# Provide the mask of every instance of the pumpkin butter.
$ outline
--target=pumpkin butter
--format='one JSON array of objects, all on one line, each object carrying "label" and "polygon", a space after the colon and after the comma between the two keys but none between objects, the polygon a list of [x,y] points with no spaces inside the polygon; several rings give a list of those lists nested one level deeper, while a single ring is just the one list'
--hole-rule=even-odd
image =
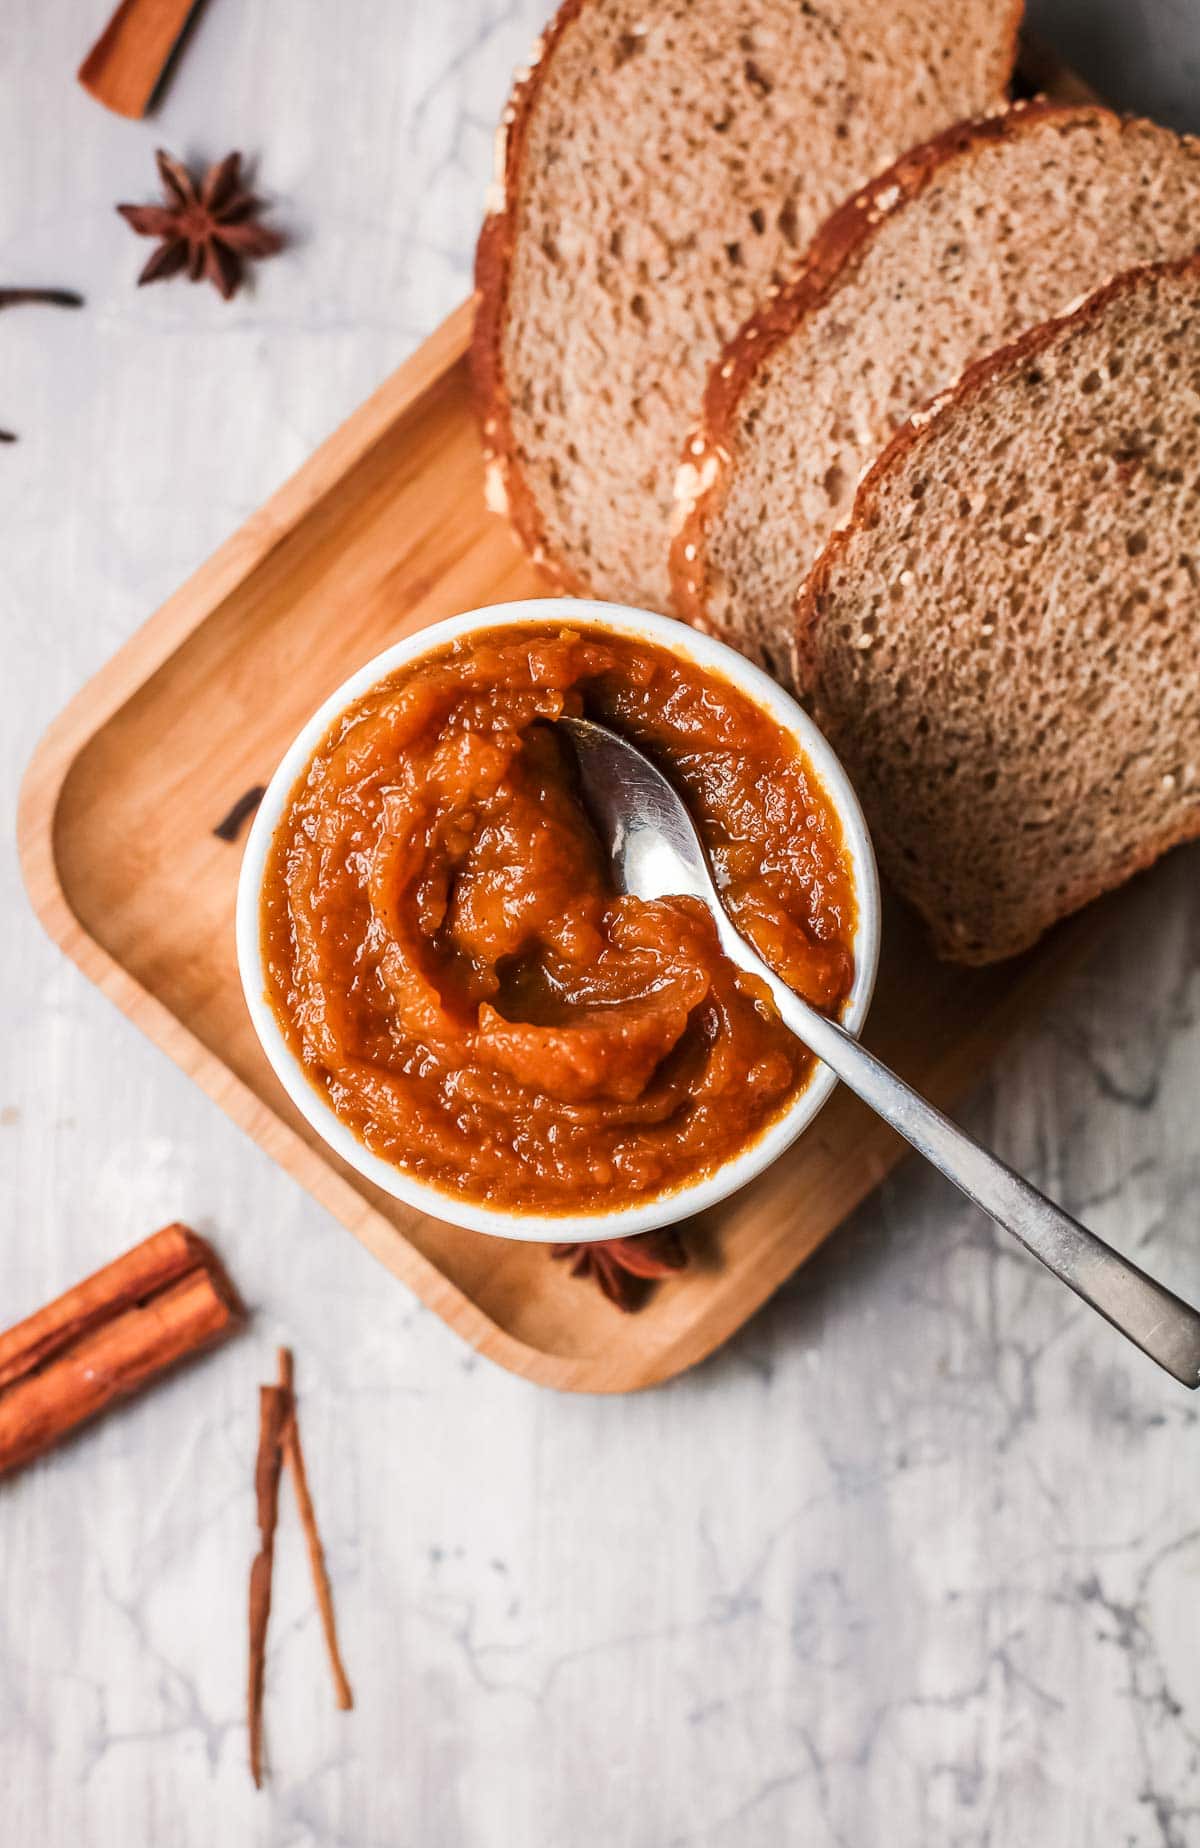
[{"label": "pumpkin butter", "polygon": [[442,1190],[477,1202],[549,1213],[613,1209],[695,1181],[747,1146],[792,1102],[810,1074],[812,1059],[779,1022],[765,993],[722,956],[710,916],[694,899],[651,903],[614,894],[605,857],[581,804],[571,753],[553,721],[568,713],[607,722],[644,748],[681,789],[701,830],[732,918],[779,974],[825,1012],[838,1013],[853,983],[853,880],[838,821],[795,741],[732,683],[662,649],[596,627],[509,627],[467,637],[381,681],[336,721],[294,790],[272,843],[265,879],[262,923],[269,998],[284,1034],[336,1114],[372,1152]]}]

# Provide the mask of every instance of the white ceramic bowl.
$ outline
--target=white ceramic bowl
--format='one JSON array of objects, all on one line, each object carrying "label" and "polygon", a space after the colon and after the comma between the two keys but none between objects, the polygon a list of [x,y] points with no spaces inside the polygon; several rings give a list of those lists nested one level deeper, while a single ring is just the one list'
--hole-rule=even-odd
[{"label": "white ceramic bowl", "polygon": [[497,606],[455,617],[418,632],[370,661],[334,692],[303,728],[273,775],[248,839],[240,875],[236,927],[239,968],[250,1015],[270,1063],[295,1106],[335,1153],[379,1188],[425,1214],[481,1232],[530,1241],[590,1241],[636,1234],[684,1219],[720,1201],[766,1168],[813,1120],[837,1083],[830,1069],[818,1063],[807,1086],[788,1109],[740,1153],[698,1181],[614,1211],[549,1215],[483,1206],[446,1193],[372,1153],[335,1114],[288,1045],[267,999],[260,926],[261,887],[270,844],[297,782],[333,722],[377,682],[455,639],[500,627],[582,624],[649,641],[729,680],[795,737],[840,821],[853,870],[858,914],[854,941],[855,977],[842,1018],[849,1031],[861,1031],[873,992],[879,951],[880,903],[874,854],[860,806],[838,759],[810,718],[776,683],[724,644],[659,615],[578,599],[542,599]]}]

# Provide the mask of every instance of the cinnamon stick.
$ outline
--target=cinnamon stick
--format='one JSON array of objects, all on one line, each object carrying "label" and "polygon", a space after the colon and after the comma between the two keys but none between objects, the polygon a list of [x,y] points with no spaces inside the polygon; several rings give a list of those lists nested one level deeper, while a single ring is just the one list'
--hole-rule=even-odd
[{"label": "cinnamon stick", "polygon": [[123,0],[79,68],[78,81],[93,97],[118,114],[137,119],[144,114],[163,77],[197,0]]},{"label": "cinnamon stick", "polygon": [[241,1322],[243,1312],[235,1291],[211,1247],[178,1223],[164,1229],[0,1336],[0,1474],[30,1461],[87,1420],[177,1362],[222,1338]]},{"label": "cinnamon stick", "polygon": [[165,1227],[0,1336],[0,1390],[38,1366],[98,1322],[147,1297],[197,1267],[216,1260],[209,1247],[180,1223]]},{"label": "cinnamon stick", "polygon": [[266,1641],[271,1603],[275,1535],[278,1513],[278,1490],[282,1459],[282,1438],[290,1407],[290,1393],[278,1386],[260,1387],[260,1433],[255,1475],[257,1519],[260,1536],[259,1550],[252,1564],[249,1589],[249,1637],[248,1713],[250,1768],[256,1788],[262,1785],[262,1728]]},{"label": "cinnamon stick", "polygon": [[345,1711],[353,1706],[353,1694],[340,1656],[330,1584],[300,1443],[295,1397],[293,1357],[289,1348],[278,1349],[278,1383],[260,1387],[260,1419],[255,1484],[259,1548],[251,1568],[249,1602],[248,1724],[250,1769],[256,1788],[261,1788],[266,1643],[271,1604],[275,1538],[278,1516],[279,1480],[283,1463],[287,1464],[293,1479],[338,1706]]},{"label": "cinnamon stick", "polygon": [[309,1557],[311,1574],[334,1686],[336,1704],[341,1711],[353,1709],[353,1694],[340,1653],[331,1586],[308,1480],[300,1437],[293,1383],[293,1364],[290,1349],[279,1350],[280,1385],[288,1392],[290,1407],[283,1438],[283,1455],[291,1474]]}]

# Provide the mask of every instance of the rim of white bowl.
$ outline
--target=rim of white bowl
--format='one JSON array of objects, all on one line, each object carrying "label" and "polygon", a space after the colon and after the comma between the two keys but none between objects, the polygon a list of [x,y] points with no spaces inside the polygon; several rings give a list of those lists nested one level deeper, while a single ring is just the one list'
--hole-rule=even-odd
[{"label": "rim of white bowl", "polygon": [[720,641],[662,615],[584,599],[546,598],[524,600],[464,613],[420,630],[373,658],[337,687],[303,726],[270,780],[246,843],[236,898],[236,943],[239,971],[251,1020],[275,1074],[306,1121],[343,1161],[380,1189],[425,1215],[474,1231],[531,1242],[590,1242],[634,1235],[680,1221],[715,1205],[766,1169],[813,1121],[838,1083],[833,1073],[819,1062],[797,1099],[750,1144],[708,1174],[655,1197],[610,1211],[544,1214],[484,1205],[441,1190],[371,1152],[336,1115],[287,1042],[267,997],[261,933],[261,888],[271,842],[296,785],[319,744],[342,713],[382,679],[457,639],[495,629],[545,625],[586,626],[650,641],[732,682],[796,739],[839,820],[852,868],[857,908],[854,942],[855,978],[841,1020],[850,1033],[861,1033],[874,991],[880,944],[880,898],[875,856],[860,805],[840,761],[813,721],[774,680]]}]

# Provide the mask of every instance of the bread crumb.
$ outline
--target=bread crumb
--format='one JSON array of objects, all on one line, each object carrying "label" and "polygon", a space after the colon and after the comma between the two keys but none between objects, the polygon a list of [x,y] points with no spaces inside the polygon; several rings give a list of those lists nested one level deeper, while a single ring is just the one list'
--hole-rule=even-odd
[{"label": "bread crumb", "polygon": [[922,429],[931,424],[938,415],[955,398],[955,390],[952,388],[940,393],[931,400],[925,408],[914,413],[909,420],[909,427],[914,430]]},{"label": "bread crumb", "polygon": [[493,172],[485,192],[485,211],[489,216],[503,212],[507,205],[507,175],[508,133],[516,112],[510,107],[504,111],[496,131],[493,143]]},{"label": "bread crumb", "polygon": [[901,197],[901,190],[898,184],[893,183],[878,193],[875,199],[875,205],[880,213],[887,213],[891,211]]},{"label": "bread crumb", "polygon": [[485,504],[489,511],[504,516],[509,513],[509,501],[504,479],[503,467],[498,459],[492,458],[486,462],[484,472],[484,494]]},{"label": "bread crumb", "polygon": [[673,497],[678,505],[690,501],[694,504],[713,484],[719,471],[719,452],[709,452],[700,467],[687,461],[681,464],[676,475]]},{"label": "bread crumb", "polygon": [[544,31],[536,37],[530,48],[527,64],[516,69],[514,82],[516,87],[527,84],[535,69],[540,63],[545,53],[547,36]]}]

